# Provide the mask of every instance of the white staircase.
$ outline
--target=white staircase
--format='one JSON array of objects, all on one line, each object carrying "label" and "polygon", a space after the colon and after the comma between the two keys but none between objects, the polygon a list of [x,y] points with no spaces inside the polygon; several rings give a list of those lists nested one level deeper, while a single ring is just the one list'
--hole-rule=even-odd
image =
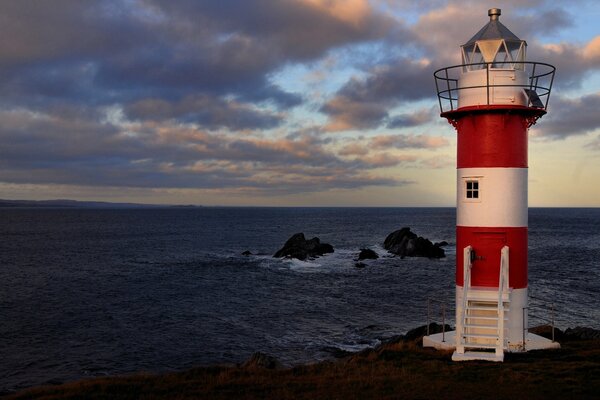
[{"label": "white staircase", "polygon": [[471,287],[472,249],[469,245],[464,250],[463,291],[462,304],[456,304],[459,308],[457,315],[456,340],[456,349],[452,357],[453,361],[478,360],[484,360],[502,362],[504,358],[504,351],[508,346],[505,325],[510,305],[510,290],[508,286],[509,254],[509,248],[505,245],[501,250],[501,256],[498,288]]}]

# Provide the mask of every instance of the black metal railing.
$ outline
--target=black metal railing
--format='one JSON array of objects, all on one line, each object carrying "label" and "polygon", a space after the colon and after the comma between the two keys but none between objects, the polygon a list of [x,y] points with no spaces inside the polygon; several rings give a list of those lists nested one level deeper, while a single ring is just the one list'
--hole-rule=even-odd
[{"label": "black metal railing", "polygon": [[525,321],[527,315],[528,326],[524,325],[524,329],[523,336],[525,337],[528,330],[532,327],[540,325],[549,325],[551,329],[551,339],[553,343],[555,340],[555,323],[556,309],[554,303],[545,300],[534,296],[529,296],[529,306],[523,309],[523,320]]},{"label": "black metal railing", "polygon": [[430,334],[430,326],[432,322],[441,321],[442,331],[442,342],[445,342],[445,337],[446,331],[445,327],[447,323],[452,321],[454,316],[455,312],[454,308],[446,306],[446,301],[441,300],[432,298],[427,298],[427,318],[426,333],[428,337]]},{"label": "black metal railing", "polygon": [[[470,89],[485,89],[487,94],[487,105],[490,105],[490,88],[514,87],[523,89],[529,106],[540,109],[546,110],[554,79],[556,68],[549,64],[537,62],[511,62],[476,63],[456,65],[440,69],[434,72],[435,83],[441,112],[455,111],[458,107],[459,92]],[[490,71],[496,70],[510,70],[530,72],[527,84],[490,84]],[[486,79],[485,84],[473,86],[458,86],[461,75],[468,73],[468,70],[474,71],[481,70],[486,70]]]}]

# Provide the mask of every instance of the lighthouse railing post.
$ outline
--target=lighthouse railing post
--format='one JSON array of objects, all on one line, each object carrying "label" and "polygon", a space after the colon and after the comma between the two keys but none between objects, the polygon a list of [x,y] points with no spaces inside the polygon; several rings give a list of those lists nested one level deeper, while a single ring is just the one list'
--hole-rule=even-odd
[{"label": "lighthouse railing post", "polygon": [[498,338],[496,350],[497,355],[502,355],[504,350],[505,335],[504,328],[504,319],[505,315],[504,302],[504,297],[508,292],[508,288],[509,284],[508,280],[509,274],[509,246],[504,246],[501,250],[500,266],[499,277],[498,298],[497,310],[498,320],[497,330],[498,334]]},{"label": "lighthouse railing post", "polygon": [[450,79],[448,75],[448,69],[446,69],[445,72],[447,85],[448,95],[450,102],[450,109],[453,110],[454,110],[453,100],[452,95],[452,93],[450,85]]},{"label": "lighthouse railing post", "polygon": [[552,342],[555,342],[555,326],[554,307],[554,303],[551,303],[551,320],[552,338]]},{"label": "lighthouse railing post", "polygon": [[429,297],[427,300],[427,323],[426,332],[428,337],[430,334],[430,330],[431,312],[430,310],[431,306],[431,300]]},{"label": "lighthouse railing post", "polygon": [[442,342],[445,342],[445,330],[446,310],[446,306],[444,302],[442,305]]},{"label": "lighthouse railing post", "polygon": [[522,311],[523,325],[522,335],[523,335],[522,341],[523,341],[522,345],[524,350],[526,351],[526,334],[528,330],[528,328],[526,325],[526,311],[528,307],[523,307]]},{"label": "lighthouse railing post", "polygon": [[[544,109],[547,109],[548,102],[549,100],[552,87],[554,79],[554,72],[552,72],[550,78],[550,83],[548,87],[548,90],[544,107]],[[554,68],[553,66],[552,68]]]},{"label": "lighthouse railing post", "polygon": [[489,78],[490,64],[486,64],[486,82],[487,100],[487,105],[490,105],[490,83]]}]

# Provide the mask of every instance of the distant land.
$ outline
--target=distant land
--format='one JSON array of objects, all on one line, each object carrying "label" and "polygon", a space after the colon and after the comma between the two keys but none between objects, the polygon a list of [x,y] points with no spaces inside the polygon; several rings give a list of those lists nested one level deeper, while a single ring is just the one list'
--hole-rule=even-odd
[{"label": "distant land", "polygon": [[149,204],[127,203],[120,203],[93,201],[81,201],[65,199],[43,200],[8,200],[0,199],[0,208],[166,208],[192,208],[201,207],[203,206],[189,205],[161,205]]}]

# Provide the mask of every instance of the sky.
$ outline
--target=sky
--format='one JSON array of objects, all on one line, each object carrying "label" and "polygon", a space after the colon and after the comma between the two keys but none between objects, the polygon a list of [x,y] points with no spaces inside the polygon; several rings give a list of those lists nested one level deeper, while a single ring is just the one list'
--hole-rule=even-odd
[{"label": "sky", "polygon": [[529,146],[529,206],[600,207],[600,6],[596,1],[526,0],[487,1],[329,0],[174,0],[54,1],[4,0],[0,3],[0,199],[70,199],[141,203],[252,206],[454,206],[456,178],[456,132],[441,117],[432,74],[436,69],[461,63],[460,47],[488,22],[487,9],[502,8],[501,22],[528,44],[528,60],[550,63],[558,68],[546,115],[531,128]]}]

